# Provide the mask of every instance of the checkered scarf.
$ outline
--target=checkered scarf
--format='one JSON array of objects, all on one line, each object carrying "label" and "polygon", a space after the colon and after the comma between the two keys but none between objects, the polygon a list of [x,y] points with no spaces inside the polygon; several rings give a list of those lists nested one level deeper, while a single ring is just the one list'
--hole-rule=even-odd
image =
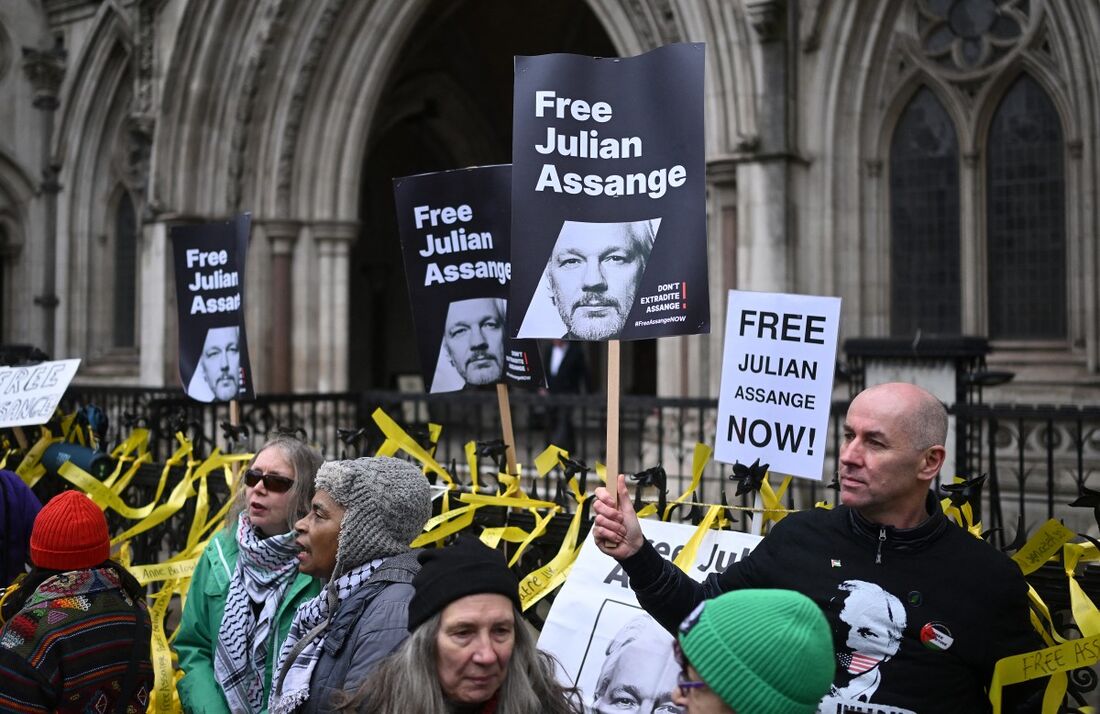
[{"label": "checkered scarf", "polygon": [[[236,532],[239,554],[236,568],[231,579],[215,650],[214,667],[216,681],[220,684],[231,711],[258,714],[263,711],[265,694],[264,673],[277,610],[288,587],[297,574],[297,549],[294,531],[261,539],[245,513],[241,513]],[[260,604],[258,616],[253,603]]]},{"label": "checkered scarf", "polygon": [[327,629],[339,604],[366,582],[385,559],[379,558],[352,569],[330,583],[316,596],[299,607],[281,650],[272,691],[271,714],[289,714],[297,710],[308,698],[313,671],[322,654]]}]

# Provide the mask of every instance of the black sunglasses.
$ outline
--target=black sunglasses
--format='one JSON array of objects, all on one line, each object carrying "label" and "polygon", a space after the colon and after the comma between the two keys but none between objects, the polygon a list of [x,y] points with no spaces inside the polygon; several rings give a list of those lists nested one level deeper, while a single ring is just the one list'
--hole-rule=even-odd
[{"label": "black sunglasses", "polygon": [[265,489],[274,493],[283,493],[288,491],[294,484],[294,479],[276,474],[267,474],[255,469],[248,469],[244,475],[244,481],[248,487],[254,487],[261,481],[263,481]]}]

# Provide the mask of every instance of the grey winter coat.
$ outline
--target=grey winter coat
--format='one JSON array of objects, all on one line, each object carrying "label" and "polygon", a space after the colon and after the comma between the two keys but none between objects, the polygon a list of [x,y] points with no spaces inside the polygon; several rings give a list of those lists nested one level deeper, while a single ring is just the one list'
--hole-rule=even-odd
[{"label": "grey winter coat", "polygon": [[408,637],[408,604],[413,595],[412,579],[420,567],[414,551],[387,559],[361,588],[340,603],[326,632],[322,654],[313,671],[308,699],[298,711],[305,713],[332,712],[335,707],[333,698],[343,691],[349,698],[378,664]]}]

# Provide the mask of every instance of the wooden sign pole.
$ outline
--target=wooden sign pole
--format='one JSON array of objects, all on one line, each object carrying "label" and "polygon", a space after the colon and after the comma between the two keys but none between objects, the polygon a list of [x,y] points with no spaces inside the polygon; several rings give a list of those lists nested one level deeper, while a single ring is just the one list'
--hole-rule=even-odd
[{"label": "wooden sign pole", "polygon": [[620,390],[620,344],[618,340],[608,340],[607,345],[607,412],[606,435],[607,448],[606,471],[607,480],[606,487],[617,507],[617,480],[620,468],[619,457],[619,412]]},{"label": "wooden sign pole", "polygon": [[508,390],[508,385],[499,382],[496,386],[501,423],[502,437],[506,447],[507,473],[512,476],[519,476],[515,455],[515,445]]}]

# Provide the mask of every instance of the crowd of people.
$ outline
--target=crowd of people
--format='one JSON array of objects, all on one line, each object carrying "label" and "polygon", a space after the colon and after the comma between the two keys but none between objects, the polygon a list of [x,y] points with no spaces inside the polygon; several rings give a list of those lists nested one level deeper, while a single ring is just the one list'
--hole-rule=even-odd
[{"label": "crowd of people", "polygon": [[[599,712],[785,714],[823,712],[988,712],[987,688],[997,659],[1043,647],[1030,623],[1024,577],[1003,554],[946,521],[929,488],[943,464],[947,425],[943,405],[912,384],[889,384],[867,389],[853,400],[845,422],[839,475],[842,506],[790,514],[747,556],[699,584],[662,557],[646,539],[621,475],[613,493],[597,488],[593,534],[598,547],[622,565],[647,616],[628,624],[610,644],[594,692],[585,702],[553,657],[537,649],[535,633],[522,615],[518,578],[500,552],[467,535],[442,548],[409,549],[432,513],[429,484],[418,466],[388,456],[328,462],[298,438],[280,436],[263,445],[242,475],[225,528],[211,538],[195,568],[174,643],[180,670],[179,697],[186,712],[382,712],[507,714]],[[6,590],[0,605],[0,710],[16,712],[141,712],[147,708],[154,685],[146,591],[111,555],[108,527],[101,509],[83,493],[67,490],[49,501],[33,519],[26,548],[31,568]],[[1014,687],[1004,712],[1038,711],[1041,682]],[[7,562],[24,555],[8,541],[4,550]]]}]

